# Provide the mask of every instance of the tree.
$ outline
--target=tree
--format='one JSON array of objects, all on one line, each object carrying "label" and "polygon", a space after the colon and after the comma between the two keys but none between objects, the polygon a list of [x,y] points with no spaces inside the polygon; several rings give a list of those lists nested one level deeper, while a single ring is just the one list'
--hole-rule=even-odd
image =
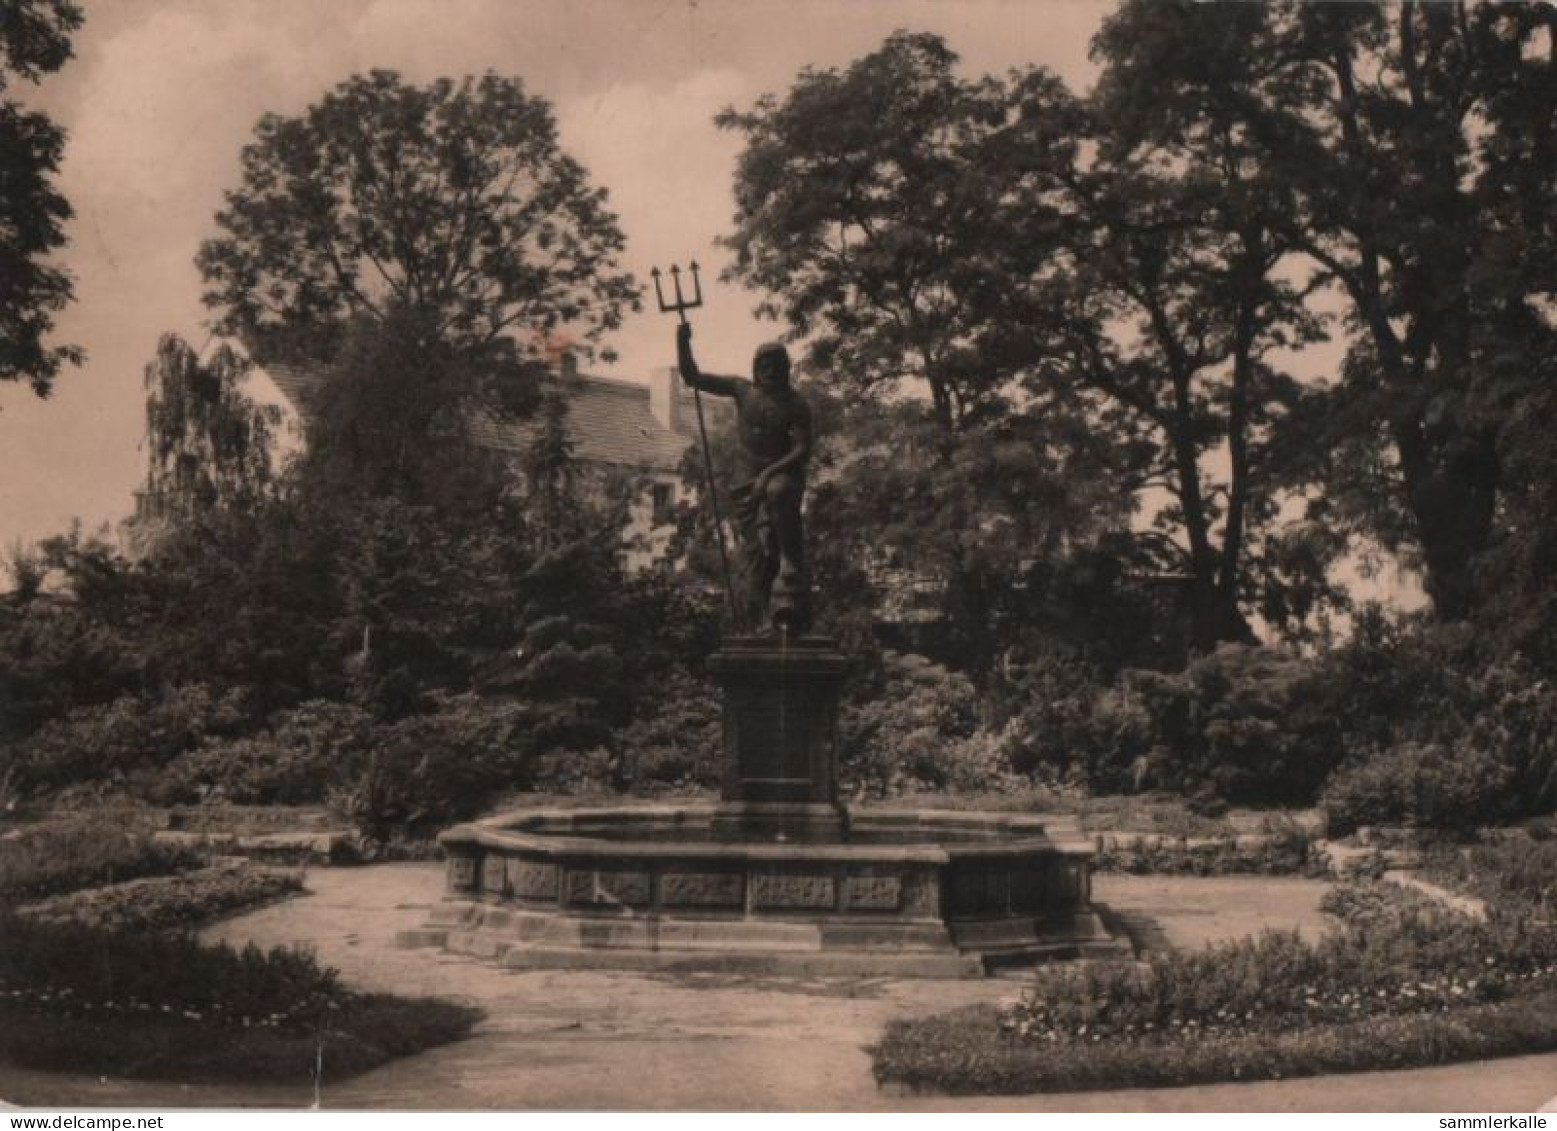
[{"label": "tree", "polygon": [[[765,294],[758,312],[786,318],[792,338],[805,340],[807,371],[832,394],[878,406],[917,401],[928,411],[894,410],[893,420],[910,426],[924,458],[878,459],[890,445],[851,465],[839,500],[850,523],[866,524],[876,535],[893,528],[870,498],[956,502],[935,513],[936,537],[911,546],[874,541],[874,551],[902,554],[909,569],[939,575],[962,662],[979,669],[994,659],[996,606],[1027,549],[1034,558],[1120,517],[1129,500],[1061,533],[1057,522],[1023,551],[1011,535],[1008,498],[982,494],[974,483],[993,469],[977,452],[1003,452],[1006,474],[1034,474],[1011,487],[1011,494],[1039,499],[1059,482],[1040,469],[1064,463],[1047,447],[1071,420],[1064,405],[1013,421],[1012,382],[1025,359],[1012,354],[994,319],[1002,312],[997,297],[1008,282],[999,248],[1011,236],[990,223],[990,212],[1019,174],[1000,139],[1013,105],[1010,85],[992,78],[967,81],[956,74],[957,56],[935,35],[900,32],[842,71],[804,69],[785,98],[764,97],[748,112],[725,111],[717,121],[747,137],[736,178],[736,229],[725,241],[736,253],[731,275]],[[1056,129],[1050,158],[1069,161],[1075,139]],[[1034,199],[1030,235],[1056,218]],[[908,466],[919,489],[902,494]],[[1012,548],[1013,554],[988,554],[996,543]],[[1014,444],[1031,449],[1013,460]],[[882,437],[860,435],[868,446]]]},{"label": "tree", "polygon": [[[1304,538],[1302,528],[1277,530],[1283,426],[1300,400],[1300,385],[1272,359],[1324,338],[1322,323],[1305,307],[1302,292],[1283,276],[1292,248],[1283,226],[1290,204],[1281,188],[1252,174],[1258,155],[1227,118],[1188,116],[1170,104],[1142,99],[1107,69],[1089,104],[1090,159],[1067,166],[1046,163],[1027,177],[995,222],[1020,231],[1030,197],[1059,202],[1070,219],[1053,263],[1038,263],[1036,282],[1009,287],[1006,322],[1026,329],[1035,363],[1026,384],[1038,396],[1057,384],[1098,401],[1094,419],[1125,443],[1150,451],[1140,483],[1164,490],[1169,501],[1156,512],[1151,547],[1161,570],[1188,578],[1194,646],[1208,652],[1220,641],[1253,639],[1242,609],[1257,601],[1264,613],[1282,612],[1273,628],[1299,632],[1294,612],[1308,611],[1313,597],[1340,599],[1323,578],[1334,544]],[[1011,148],[1047,149],[1053,95],[1040,86],[1008,131]],[[1030,249],[1016,240],[1007,261],[1013,280],[1034,269]]]},{"label": "tree", "polygon": [[217,509],[252,509],[272,487],[274,431],[281,418],[278,407],[255,405],[240,387],[249,370],[248,362],[223,345],[204,363],[183,339],[170,333],[160,339],[155,359],[145,369],[148,469],[144,492],[158,514],[175,520],[193,518]]},{"label": "tree", "polygon": [[784,101],[765,95],[750,112],[724,111],[717,124],[745,134],[746,146],[737,170],[735,231],[724,241],[735,253],[732,276],[766,294],[758,313],[786,318],[793,337],[806,339],[808,365],[823,381],[856,395],[888,396],[906,382],[928,394],[938,424],[948,435],[977,413],[1010,374],[970,351],[967,343],[980,335],[990,311],[981,298],[993,284],[983,258],[999,238],[986,221],[1007,163],[995,140],[1009,108],[1008,90],[995,79],[967,82],[955,74],[957,56],[935,35],[899,32],[844,71],[803,69]]},{"label": "tree", "polygon": [[590,187],[586,171],[559,148],[551,107],[515,80],[492,74],[416,87],[392,72],[380,70],[346,80],[299,118],[264,115],[242,157],[243,181],[216,218],[221,235],[204,243],[198,258],[218,331],[241,335],[265,356],[298,355],[329,358],[336,333],[354,316],[384,321],[396,306],[424,315],[423,332],[459,347],[481,347],[513,334],[535,342],[564,324],[585,346],[619,325],[624,307],[637,305],[635,283],[615,266],[624,241],[602,189]]},{"label": "tree", "polygon": [[[476,431],[507,404],[529,404],[537,396],[534,367],[519,364],[505,341],[479,349],[462,349],[440,339],[430,330],[431,314],[395,304],[380,319],[361,316],[351,319],[341,335],[335,359],[305,404],[306,449],[298,464],[296,484],[317,500],[334,499],[351,508],[359,500],[394,497],[408,503],[433,505],[452,514],[476,515],[495,507],[508,490],[508,477],[499,455],[476,442]],[[493,370],[506,370],[501,390],[493,388]]]},{"label": "tree", "polygon": [[[719,121],[749,138],[737,175],[736,277],[770,295],[760,309],[785,316],[822,382],[851,396],[889,399],[901,389],[927,396],[937,428],[936,466],[912,472],[959,501],[941,516],[949,591],[959,624],[976,637],[990,624],[1015,575],[992,571],[991,543],[1006,549],[1007,564],[1031,575],[1034,563],[1121,532],[1131,512],[1157,489],[1171,500],[1157,511],[1159,531],[1138,538],[1125,557],[1189,579],[1198,648],[1251,634],[1240,608],[1257,596],[1256,569],[1274,586],[1293,588],[1300,555],[1277,553],[1275,485],[1265,466],[1274,423],[1295,399],[1295,383],[1268,360],[1275,351],[1314,340],[1319,328],[1275,270],[1288,250],[1275,228],[1282,198],[1242,174],[1249,146],[1233,137],[1122,136],[1128,121],[1117,104],[1084,104],[1042,68],[969,81],[955,75],[956,56],[935,36],[900,33],[844,71],[803,71],[785,101],[766,97],[749,114],[725,113]],[[915,496],[900,483],[890,492],[901,501]],[[1231,472],[1213,474],[1224,453]],[[953,490],[945,474],[968,476]]]},{"label": "tree", "polygon": [[85,356],[78,347],[47,345],[55,316],[73,296],[69,274],[48,262],[48,255],[67,243],[63,225],[72,216],[69,204],[52,183],[63,153],[64,132],[44,114],[26,111],[18,101],[4,97],[13,78],[32,83],[60,68],[71,56],[70,34],[82,26],[82,11],[72,0],[12,0],[0,22],[0,381],[27,381],[38,396],[47,397],[63,364],[78,364]]},{"label": "tree", "polygon": [[[949,632],[911,644],[980,671],[1006,649],[1055,642],[1119,658],[1113,613],[1120,609],[1120,574],[1130,551],[1114,535],[1121,531],[1131,500],[1114,488],[1119,474],[1107,445],[1095,444],[1076,417],[1065,422],[1075,431],[1061,434],[1055,417],[1010,413],[969,430],[948,454],[944,451],[932,408],[920,400],[851,408],[825,400],[824,471],[814,489],[811,530],[821,611],[848,633],[850,617],[908,624],[929,610],[942,614]],[[938,582],[960,575],[961,589],[946,588]],[[1143,642],[1139,624],[1130,629],[1131,645]]]},{"label": "tree", "polygon": [[[1526,343],[1513,367],[1537,382],[1544,350],[1527,348],[1551,334],[1539,308],[1551,302],[1551,270],[1538,267],[1543,238],[1549,247],[1550,145],[1553,134],[1552,53],[1549,12],[1518,5],[1289,3],[1223,9],[1131,1],[1106,25],[1097,42],[1116,87],[1139,101],[1174,105],[1199,123],[1221,120],[1252,148],[1262,181],[1291,195],[1287,237],[1315,268],[1311,287],[1329,287],[1343,302],[1352,344],[1344,370],[1322,398],[1313,475],[1336,505],[1332,513],[1419,557],[1436,613],[1447,620],[1467,617],[1485,597],[1476,583],[1479,563],[1502,537],[1508,397],[1489,396],[1491,371],[1509,372],[1510,344]],[[1535,250],[1530,257],[1510,250],[1528,241]]]}]

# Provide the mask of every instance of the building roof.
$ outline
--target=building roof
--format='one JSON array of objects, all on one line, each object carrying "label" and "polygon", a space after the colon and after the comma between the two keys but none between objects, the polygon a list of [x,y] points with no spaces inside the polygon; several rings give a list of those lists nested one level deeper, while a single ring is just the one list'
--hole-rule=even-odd
[{"label": "building roof", "polygon": [[[593,375],[579,374],[559,378],[567,391],[569,408],[567,426],[577,460],[637,470],[676,471],[693,434],[689,430],[667,428],[652,411],[650,387],[629,381]],[[516,453],[524,452],[534,434],[535,422],[483,413],[471,422],[475,442],[493,450]],[[275,364],[264,369],[276,387],[305,418],[315,391],[329,378],[326,370]],[[691,413],[680,413],[680,419],[693,420]],[[690,394],[683,392],[682,399],[690,403]]]}]

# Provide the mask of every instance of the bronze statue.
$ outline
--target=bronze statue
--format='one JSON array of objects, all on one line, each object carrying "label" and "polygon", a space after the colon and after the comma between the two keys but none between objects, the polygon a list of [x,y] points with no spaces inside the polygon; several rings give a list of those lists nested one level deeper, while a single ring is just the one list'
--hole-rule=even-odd
[{"label": "bronze statue", "polygon": [[753,380],[702,374],[692,356],[690,324],[678,325],[677,350],[680,374],[690,387],[714,395],[732,398],[736,403],[741,455],[737,482],[731,488],[740,545],[740,588],[742,609],[749,629],[768,626],[798,636],[810,627],[809,579],[805,562],[801,509],[812,442],[811,408],[790,385],[790,361],[785,346],[773,342],[757,349],[753,362]]}]

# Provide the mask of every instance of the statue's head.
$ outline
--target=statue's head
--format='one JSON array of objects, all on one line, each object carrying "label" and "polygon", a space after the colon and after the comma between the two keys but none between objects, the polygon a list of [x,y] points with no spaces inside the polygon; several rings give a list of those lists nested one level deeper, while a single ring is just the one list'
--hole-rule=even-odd
[{"label": "statue's head", "polygon": [[770,342],[759,347],[756,351],[753,362],[753,379],[757,385],[768,388],[788,387],[791,365],[787,350],[783,344],[776,342]]}]

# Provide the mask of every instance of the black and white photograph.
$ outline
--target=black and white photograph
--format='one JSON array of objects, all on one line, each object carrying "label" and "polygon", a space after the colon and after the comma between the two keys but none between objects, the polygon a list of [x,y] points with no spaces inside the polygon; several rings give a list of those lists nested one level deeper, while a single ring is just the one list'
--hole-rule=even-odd
[{"label": "black and white photograph", "polygon": [[1557,1109],[1557,4],[1509,0],[0,0],[0,1107],[54,1113],[813,1113],[1464,1113],[1540,1129]]}]

